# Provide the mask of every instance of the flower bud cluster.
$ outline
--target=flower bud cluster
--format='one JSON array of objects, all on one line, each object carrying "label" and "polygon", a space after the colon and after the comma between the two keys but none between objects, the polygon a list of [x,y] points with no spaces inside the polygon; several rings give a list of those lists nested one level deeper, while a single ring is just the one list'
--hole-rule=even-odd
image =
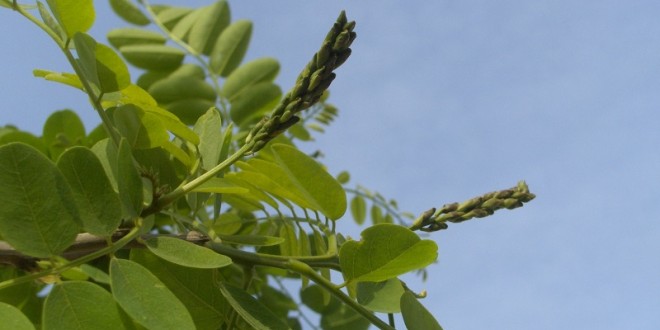
[{"label": "flower bud cluster", "polygon": [[527,185],[524,181],[520,181],[517,186],[512,188],[488,193],[481,196],[470,199],[461,203],[455,203],[447,204],[438,210],[434,208],[425,212],[416,219],[410,229],[413,230],[420,230],[429,232],[447,229],[447,222],[458,223],[474,218],[482,218],[493,214],[496,210],[503,209],[512,209],[520,207],[535,198],[534,194],[530,193]]},{"label": "flower bud cluster", "polygon": [[265,116],[250,132],[246,139],[246,144],[254,143],[250,151],[253,153],[261,149],[270,140],[300,120],[296,114],[318,102],[324,92],[330,85],[336,76],[333,71],[345,62],[351,53],[350,46],[356,37],[356,33],[352,31],[356,25],[354,21],[348,22],[343,10],[327,35],[320,49],[313,57],[300,74],[297,79],[295,86],[284,96],[282,100],[269,116]]}]

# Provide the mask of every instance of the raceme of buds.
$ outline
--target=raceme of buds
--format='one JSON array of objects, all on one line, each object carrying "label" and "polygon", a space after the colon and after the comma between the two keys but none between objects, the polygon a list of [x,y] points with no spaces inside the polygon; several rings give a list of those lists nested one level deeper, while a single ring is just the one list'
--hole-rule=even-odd
[{"label": "raceme of buds", "polygon": [[297,78],[295,86],[284,96],[279,104],[269,116],[265,116],[260,122],[255,125],[246,138],[246,144],[253,143],[249,152],[253,153],[259,150],[269,141],[285,130],[299,121],[298,113],[310,107],[317,102],[336,76],[333,71],[345,62],[351,53],[350,46],[356,37],[354,21],[348,22],[343,10],[328,33],[321,47]]},{"label": "raceme of buds", "polygon": [[482,218],[493,214],[496,210],[503,209],[513,209],[519,207],[535,198],[534,194],[530,193],[527,184],[523,181],[519,181],[517,186],[512,188],[488,193],[481,196],[470,199],[461,203],[455,203],[447,204],[438,210],[434,208],[426,211],[416,219],[410,229],[431,232],[448,228],[447,222],[457,223],[474,218]]}]

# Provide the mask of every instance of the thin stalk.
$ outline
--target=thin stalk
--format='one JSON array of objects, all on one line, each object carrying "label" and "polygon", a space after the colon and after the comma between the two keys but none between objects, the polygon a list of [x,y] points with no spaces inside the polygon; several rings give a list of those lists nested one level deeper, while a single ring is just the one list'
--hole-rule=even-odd
[{"label": "thin stalk", "polygon": [[308,265],[294,259],[290,259],[287,266],[288,269],[307,277],[311,280],[331,293],[337,298],[360,314],[380,329],[386,329],[388,330],[395,329],[383,321],[347,295],[343,292],[335,285],[319,274]]}]

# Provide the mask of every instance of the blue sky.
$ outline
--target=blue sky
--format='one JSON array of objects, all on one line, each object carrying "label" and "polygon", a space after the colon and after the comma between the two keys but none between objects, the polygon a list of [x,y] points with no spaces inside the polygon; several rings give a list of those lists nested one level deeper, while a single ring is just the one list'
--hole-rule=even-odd
[{"label": "blue sky", "polygon": [[[341,8],[357,23],[353,55],[337,73],[330,100],[342,111],[334,126],[310,148],[323,150],[331,173],[349,169],[354,181],[399,201],[400,208],[414,213],[513,185],[522,178],[538,198],[519,210],[501,212],[492,217],[451,225],[448,230],[430,235],[440,246],[439,263],[431,267],[427,283],[409,283],[414,290],[427,289],[429,296],[424,302],[446,329],[659,329],[660,263],[657,254],[660,249],[660,155],[657,150],[660,139],[660,19],[660,1],[475,1],[382,2],[352,1],[310,2],[284,1],[230,1],[234,19],[247,18],[256,21],[249,57],[274,56],[281,61],[282,71],[278,80],[285,91],[319,44]],[[31,77],[32,68],[69,70],[62,57],[53,56],[56,48],[39,30],[6,9],[0,12],[4,34],[0,35],[2,70],[0,124],[11,123],[38,133],[49,112],[69,106],[82,113],[90,128],[97,121],[81,93]],[[97,1],[98,21],[91,33],[101,41],[109,28],[124,25],[110,13],[106,1]],[[347,219],[338,227],[357,237],[359,232]],[[170,1],[195,7],[211,1]]]}]

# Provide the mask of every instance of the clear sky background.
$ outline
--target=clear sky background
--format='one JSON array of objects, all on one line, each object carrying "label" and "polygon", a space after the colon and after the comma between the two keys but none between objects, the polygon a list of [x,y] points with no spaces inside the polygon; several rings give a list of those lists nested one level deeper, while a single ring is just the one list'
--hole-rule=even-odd
[{"label": "clear sky background", "polygon": [[[459,224],[430,236],[441,246],[439,262],[429,268],[429,281],[408,284],[415,290],[427,289],[429,297],[423,301],[446,329],[660,329],[660,155],[657,149],[660,141],[660,1],[619,1],[488,1],[484,0],[400,1],[280,1],[230,1],[233,19],[248,18],[256,21],[249,59],[268,55],[280,59],[283,68],[278,80],[285,91],[319,45],[342,8],[357,25],[352,57],[340,70],[331,88],[331,100],[342,112],[332,128],[309,148],[322,149],[331,173],[349,169],[354,181],[399,201],[400,208],[417,214],[432,207],[512,186],[524,178],[538,198],[522,208]],[[50,39],[12,11],[0,10],[1,73],[0,86],[0,124],[11,123],[38,133],[50,111],[70,107],[80,112],[91,129],[98,121],[81,92],[31,77],[33,67],[70,71]],[[102,41],[109,28],[126,25],[113,16],[106,1],[96,1],[98,21],[91,34]],[[338,227],[356,237],[360,234],[347,218]],[[203,5],[212,1],[168,1],[172,4]]]}]

